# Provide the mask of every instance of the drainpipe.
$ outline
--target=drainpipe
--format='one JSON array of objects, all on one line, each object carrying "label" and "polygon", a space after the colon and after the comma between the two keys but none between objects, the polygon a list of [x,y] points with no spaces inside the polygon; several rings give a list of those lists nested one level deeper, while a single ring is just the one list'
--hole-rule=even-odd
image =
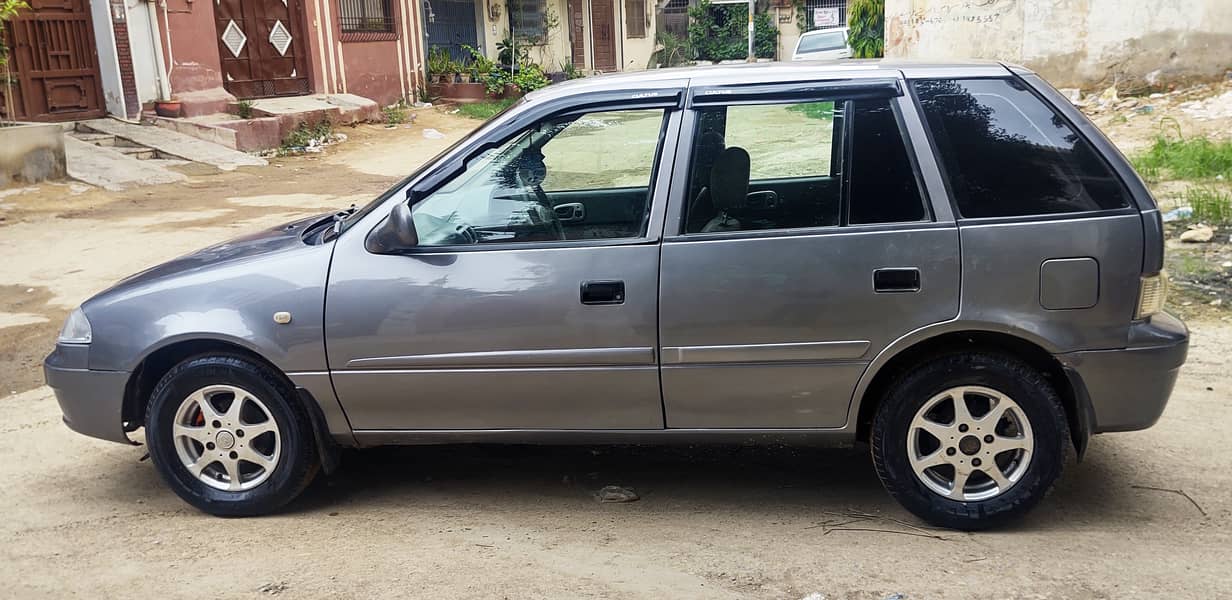
[{"label": "drainpipe", "polygon": [[154,1],[146,0],[146,5],[151,39],[155,58],[160,100],[170,100],[171,94],[168,72],[164,60],[162,45],[159,33],[158,16]]},{"label": "drainpipe", "polygon": [[163,6],[163,17],[166,22],[166,76],[169,82],[166,91],[168,94],[165,99],[171,100],[171,71],[175,71],[175,53],[171,53],[171,16],[170,11],[166,10],[166,0],[159,0],[158,4]]}]

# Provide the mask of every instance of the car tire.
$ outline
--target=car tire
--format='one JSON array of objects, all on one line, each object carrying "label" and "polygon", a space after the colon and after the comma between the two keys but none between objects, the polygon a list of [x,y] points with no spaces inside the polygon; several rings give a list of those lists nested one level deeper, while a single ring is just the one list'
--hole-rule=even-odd
[{"label": "car tire", "polygon": [[[871,429],[871,450],[874,467],[886,490],[908,510],[930,524],[961,530],[976,530],[998,526],[1022,516],[1046,495],[1062,471],[1068,449],[1068,427],[1064,409],[1056,390],[1040,372],[1017,358],[1002,354],[982,352],[944,355],[904,372],[889,388],[878,407]],[[960,398],[967,412],[960,416],[956,398]]]},{"label": "car tire", "polygon": [[296,400],[294,389],[281,373],[265,365],[236,355],[215,354],[193,357],[178,364],[162,377],[151,394],[146,414],[146,438],[152,460],[164,481],[186,502],[207,513],[219,516],[251,516],[272,513],[296,497],[311,483],[320,466],[310,418],[303,405]]}]

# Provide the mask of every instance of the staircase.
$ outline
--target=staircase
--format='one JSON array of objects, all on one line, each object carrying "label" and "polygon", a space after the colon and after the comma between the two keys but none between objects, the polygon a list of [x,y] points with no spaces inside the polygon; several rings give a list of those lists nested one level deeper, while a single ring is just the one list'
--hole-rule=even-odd
[{"label": "staircase", "polygon": [[65,133],[68,136],[94,146],[110,148],[134,159],[154,161],[154,165],[169,166],[186,164],[190,161],[118,136],[113,134],[98,132],[83,123],[76,123],[73,129]]}]

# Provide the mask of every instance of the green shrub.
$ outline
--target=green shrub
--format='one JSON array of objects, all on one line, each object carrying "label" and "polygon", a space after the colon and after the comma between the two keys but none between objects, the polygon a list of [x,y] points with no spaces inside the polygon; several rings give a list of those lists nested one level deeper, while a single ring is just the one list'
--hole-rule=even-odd
[{"label": "green shrub", "polygon": [[312,125],[307,122],[301,122],[283,141],[281,151],[287,152],[318,145],[330,141],[333,137],[333,123],[326,118]]},{"label": "green shrub", "polygon": [[[698,59],[714,61],[743,59],[747,57],[747,25],[748,7],[744,4],[732,4],[714,5],[708,0],[701,0],[696,6],[689,8],[688,44],[696,53]],[[754,14],[754,54],[759,58],[774,58],[777,49],[778,32],[769,14],[765,12]]]},{"label": "green shrub", "polygon": [[382,109],[385,123],[389,125],[398,125],[408,122],[408,112],[407,107],[404,101],[400,101],[393,105],[387,106]]},{"label": "green shrub", "polygon": [[657,45],[661,47],[653,53],[648,61],[647,68],[661,67],[673,67],[687,64],[692,60],[694,52],[687,39],[679,37],[670,33],[663,32],[658,34],[656,38]]},{"label": "green shrub", "polygon": [[849,45],[852,49],[853,58],[879,58],[884,55],[885,27],[884,28],[885,4],[884,0],[853,0],[848,9]]},{"label": "green shrub", "polygon": [[550,82],[539,66],[533,63],[527,63],[522,65],[512,77],[512,82],[519,90],[523,94],[528,93],[547,86]]},{"label": "green shrub", "polygon": [[253,108],[254,104],[252,100],[241,100],[237,103],[236,114],[243,119],[251,119],[253,116]]}]

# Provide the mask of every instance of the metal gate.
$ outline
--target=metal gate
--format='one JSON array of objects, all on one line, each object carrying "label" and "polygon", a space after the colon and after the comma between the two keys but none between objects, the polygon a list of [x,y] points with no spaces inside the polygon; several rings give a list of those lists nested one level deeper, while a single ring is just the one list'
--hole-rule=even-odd
[{"label": "metal gate", "polygon": [[40,121],[72,120],[101,117],[104,112],[97,55],[89,8],[86,0],[30,0],[28,9],[23,10],[6,25],[5,38],[10,48],[9,66],[10,82],[0,81],[0,113],[10,119]]},{"label": "metal gate", "polygon": [[242,99],[305,94],[309,92],[308,70],[306,64],[306,50],[301,42],[307,42],[303,32],[303,10],[300,0],[216,0],[215,10],[216,26],[225,90]]},{"label": "metal gate", "polygon": [[462,49],[463,44],[478,48],[479,46],[476,24],[476,8],[474,0],[432,0],[424,3],[429,11],[426,27],[427,47],[432,48],[442,47],[447,49],[452,59],[458,61],[470,61],[471,55]]},{"label": "metal gate", "polygon": [[847,25],[847,0],[805,0],[806,16],[806,31],[838,27],[843,27]]}]

